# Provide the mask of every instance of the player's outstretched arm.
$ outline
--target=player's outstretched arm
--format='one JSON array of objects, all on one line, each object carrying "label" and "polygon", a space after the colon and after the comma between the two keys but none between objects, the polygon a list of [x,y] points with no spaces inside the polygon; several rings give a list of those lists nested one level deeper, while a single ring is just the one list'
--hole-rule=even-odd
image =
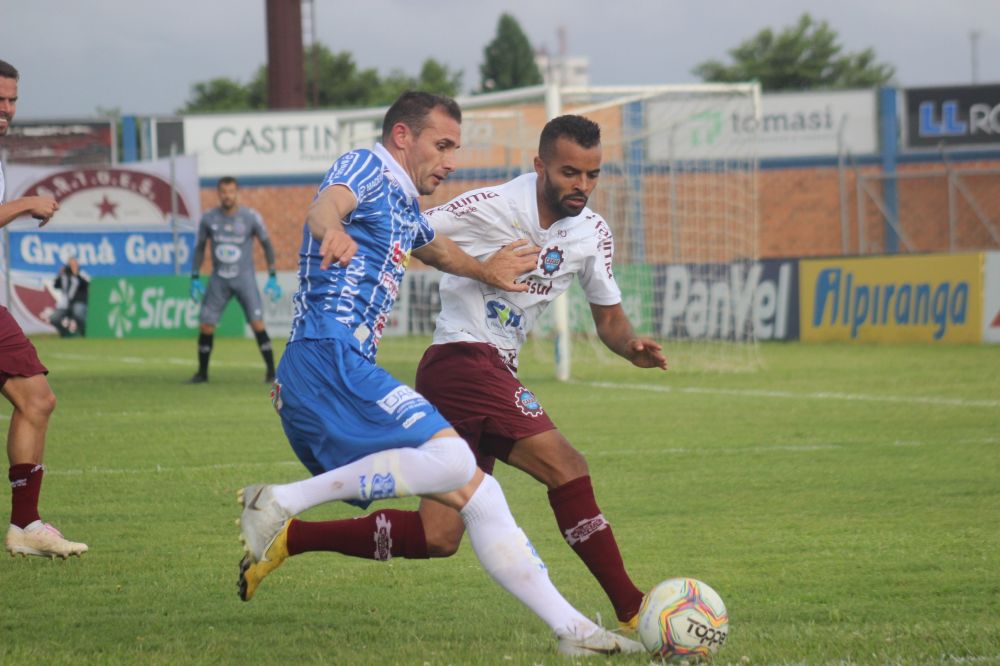
[{"label": "player's outstretched arm", "polygon": [[663,355],[661,345],[649,338],[637,336],[620,303],[609,306],[591,304],[591,309],[597,332],[603,343],[612,351],[627,359],[638,367],[667,369],[667,358]]},{"label": "player's outstretched arm", "polygon": [[334,184],[323,190],[312,203],[307,213],[306,223],[312,236],[321,243],[320,252],[322,256],[320,268],[324,270],[335,262],[345,268],[358,250],[357,244],[345,230],[342,220],[353,212],[357,205],[357,200],[351,190],[345,186]]},{"label": "player's outstretched arm", "polygon": [[474,279],[510,292],[524,292],[528,290],[528,284],[516,282],[518,278],[535,269],[540,248],[523,239],[517,240],[503,247],[484,261],[480,261],[465,252],[453,241],[443,234],[436,234],[433,241],[412,252],[422,262],[445,272]]},{"label": "player's outstretched arm", "polygon": [[44,226],[59,208],[59,204],[54,198],[45,196],[32,196],[19,198],[4,204],[0,204],[0,229],[18,217],[25,214],[29,214],[39,221],[39,227]]}]

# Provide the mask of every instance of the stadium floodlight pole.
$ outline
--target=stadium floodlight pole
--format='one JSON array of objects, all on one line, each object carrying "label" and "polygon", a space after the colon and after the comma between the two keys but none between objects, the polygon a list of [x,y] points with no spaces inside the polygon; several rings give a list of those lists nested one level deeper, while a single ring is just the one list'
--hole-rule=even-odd
[{"label": "stadium floodlight pole", "polygon": [[[569,292],[567,291],[559,295],[553,302],[556,377],[557,381],[566,381],[570,380],[571,360],[571,343],[569,325]],[[545,91],[545,108],[546,118],[550,120],[560,115],[562,111],[561,94],[557,84],[547,84]]]}]

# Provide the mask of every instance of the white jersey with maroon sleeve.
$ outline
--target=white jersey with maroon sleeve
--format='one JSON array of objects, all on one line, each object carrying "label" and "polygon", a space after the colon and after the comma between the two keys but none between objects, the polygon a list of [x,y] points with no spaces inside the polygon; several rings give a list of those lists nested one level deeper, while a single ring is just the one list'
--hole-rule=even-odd
[{"label": "white jersey with maroon sleeve", "polygon": [[621,294],[612,273],[613,239],[609,224],[599,215],[587,207],[577,216],[560,219],[544,230],[539,223],[536,193],[537,174],[529,173],[497,186],[481,188],[464,193],[446,204],[424,212],[435,232],[448,236],[470,255],[483,260],[512,241],[523,238],[542,248],[536,269],[525,277],[530,291],[523,293],[506,292],[477,281],[452,275],[443,276],[440,286],[442,308],[436,322],[433,344],[456,342],[481,342],[493,345],[510,367],[516,370],[518,353],[528,333],[547,306],[560,294],[568,289],[576,275],[589,302],[598,305],[613,305],[621,302]]}]

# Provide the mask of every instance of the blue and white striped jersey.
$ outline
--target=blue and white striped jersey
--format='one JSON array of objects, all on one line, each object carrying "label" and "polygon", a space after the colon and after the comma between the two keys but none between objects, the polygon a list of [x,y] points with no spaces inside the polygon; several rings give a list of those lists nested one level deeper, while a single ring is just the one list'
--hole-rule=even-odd
[{"label": "blue and white striped jersey", "polygon": [[417,190],[406,172],[380,143],[371,150],[354,150],[337,159],[326,175],[317,193],[333,185],[350,187],[358,202],[354,211],[342,221],[346,231],[358,245],[358,251],[346,268],[334,263],[325,271],[320,269],[320,242],[310,234],[308,226],[304,227],[299,264],[299,288],[294,297],[295,312],[289,342],[306,339],[355,338],[362,354],[373,362],[381,336],[399,292],[399,288],[412,250],[420,248],[434,239],[434,232],[420,212]]}]

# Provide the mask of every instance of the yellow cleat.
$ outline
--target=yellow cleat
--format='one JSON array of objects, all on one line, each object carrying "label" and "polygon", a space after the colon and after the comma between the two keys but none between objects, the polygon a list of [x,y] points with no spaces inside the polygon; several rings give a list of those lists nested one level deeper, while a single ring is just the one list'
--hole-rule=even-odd
[{"label": "yellow cleat", "polygon": [[261,581],[269,574],[280,566],[289,556],[287,545],[287,533],[291,521],[289,518],[284,524],[278,533],[267,547],[261,560],[255,562],[250,554],[245,555],[240,562],[240,570],[238,583],[239,597],[244,601],[250,601]]},{"label": "yellow cleat", "polygon": [[639,613],[636,613],[633,617],[626,621],[619,621],[619,631],[624,634],[636,634],[638,627]]}]

